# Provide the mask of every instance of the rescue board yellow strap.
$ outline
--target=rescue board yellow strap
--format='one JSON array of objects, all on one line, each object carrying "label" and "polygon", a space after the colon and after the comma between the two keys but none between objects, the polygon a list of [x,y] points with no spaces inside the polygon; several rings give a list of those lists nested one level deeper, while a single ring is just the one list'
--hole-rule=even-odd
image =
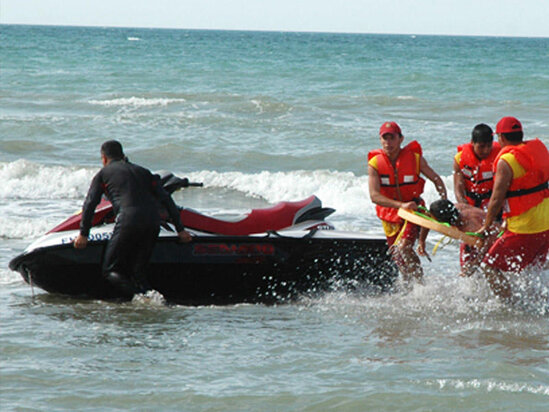
[{"label": "rescue board yellow strap", "polygon": [[442,245],[441,249],[446,246],[452,243],[454,241],[450,238],[447,238],[449,237],[443,235],[439,241],[436,244],[433,249],[432,254],[434,256],[439,248],[439,247],[445,239],[449,239],[448,240],[445,244]]},{"label": "rescue board yellow strap", "polygon": [[397,245],[400,241],[406,228],[408,221],[406,220],[404,220],[404,223],[401,229],[400,230],[398,235],[394,243],[394,245]]}]

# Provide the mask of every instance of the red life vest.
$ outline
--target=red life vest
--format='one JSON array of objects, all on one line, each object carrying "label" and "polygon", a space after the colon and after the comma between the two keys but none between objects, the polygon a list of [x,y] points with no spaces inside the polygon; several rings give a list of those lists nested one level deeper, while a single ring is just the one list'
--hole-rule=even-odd
[{"label": "red life vest", "polygon": [[465,196],[469,204],[476,207],[481,207],[487,204],[492,193],[494,172],[493,171],[493,163],[500,149],[499,143],[494,142],[492,146],[492,150],[489,156],[484,159],[479,159],[474,152],[472,143],[463,144],[457,147],[458,153],[461,152],[459,167],[464,178],[465,190]]},{"label": "red life vest", "polygon": [[527,141],[522,145],[509,145],[501,149],[494,163],[494,173],[496,169],[497,163],[503,154],[508,153],[512,153],[515,157],[518,163],[526,170],[526,174],[522,177],[513,179],[506,195],[506,203],[503,210],[503,217],[508,217],[517,216],[527,211],[540,203],[545,199],[549,197],[549,189],[548,185],[549,177],[549,153],[545,145],[538,139]]},{"label": "red life vest", "polygon": [[[380,193],[389,198],[405,202],[419,198],[423,191],[425,180],[419,176],[419,166],[416,154],[422,155],[422,151],[421,147],[417,141],[413,141],[403,148],[402,148],[396,161],[396,167],[394,167],[385,153],[382,149],[377,149],[368,153],[368,161],[377,155],[377,170],[380,181]],[[376,205],[376,213],[379,218],[386,221],[396,223],[402,221],[398,214],[398,209]]]}]

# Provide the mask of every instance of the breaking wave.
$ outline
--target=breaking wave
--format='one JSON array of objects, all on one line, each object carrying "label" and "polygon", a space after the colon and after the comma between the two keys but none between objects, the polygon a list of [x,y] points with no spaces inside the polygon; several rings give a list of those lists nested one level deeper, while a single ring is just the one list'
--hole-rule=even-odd
[{"label": "breaking wave", "polygon": [[[274,204],[281,201],[294,201],[303,199],[314,194],[322,200],[323,206],[337,209],[333,217],[339,221],[338,228],[349,230],[363,230],[367,227],[374,226],[376,231],[381,231],[375,215],[375,209],[369,198],[367,176],[357,176],[353,173],[326,170],[273,172],[265,171],[254,173],[209,171],[205,170],[184,174],[175,172],[176,175],[204,183],[204,189],[213,191],[205,211],[214,210],[222,213],[227,211],[234,212],[235,208],[227,198],[227,191],[240,193],[244,198],[261,199],[267,204]],[[86,194],[91,180],[98,168],[43,165],[25,160],[19,160],[8,163],[0,163],[0,178],[3,183],[0,187],[0,198],[4,203],[0,208],[0,222],[4,223],[0,232],[0,236],[19,238],[36,235],[37,226],[42,230],[42,222],[57,221],[68,213],[72,213],[79,208]],[[433,185],[428,182],[425,193],[425,202],[431,202],[438,197]],[[244,212],[250,209],[245,200],[236,206]],[[192,198],[192,193],[183,193],[185,203]],[[451,177],[444,180],[447,185],[451,185]]]},{"label": "breaking wave", "polygon": [[149,98],[137,97],[134,96],[126,98],[119,98],[103,100],[90,100],[89,104],[110,107],[116,106],[125,107],[123,106],[132,107],[138,107],[161,106],[166,106],[170,104],[177,103],[181,103],[186,101],[186,99],[180,98]]}]

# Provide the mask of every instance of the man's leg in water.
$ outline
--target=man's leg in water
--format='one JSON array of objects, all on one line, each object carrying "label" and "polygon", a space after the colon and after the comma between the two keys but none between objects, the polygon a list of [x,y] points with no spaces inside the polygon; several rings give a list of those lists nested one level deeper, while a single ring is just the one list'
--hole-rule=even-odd
[{"label": "man's leg in water", "polygon": [[549,247],[549,231],[533,234],[516,234],[509,231],[505,231],[503,236],[499,237],[491,247],[483,260],[485,277],[489,283],[492,290],[497,296],[509,300],[513,296],[511,284],[503,273],[506,272],[519,273],[528,266],[542,264],[546,257]]},{"label": "man's leg in water", "polygon": [[403,280],[407,282],[414,278],[420,280],[423,278],[423,272],[419,258],[414,249],[414,245],[419,236],[419,226],[407,222],[400,225],[398,229],[389,235],[386,234],[388,243],[392,257],[402,275]]},{"label": "man's leg in water", "polygon": [[133,252],[133,245],[135,242],[135,236],[131,230],[122,227],[116,223],[112,236],[107,245],[103,262],[103,275],[108,282],[125,298],[131,298],[136,293],[137,288],[132,276],[130,259]]},{"label": "man's leg in water", "polygon": [[401,273],[404,281],[408,281],[414,278],[417,280],[423,280],[423,272],[420,260],[414,249],[415,239],[401,239],[399,243],[394,246],[393,253],[399,253],[400,259],[395,259]]},{"label": "man's leg in water", "polygon": [[499,297],[506,300],[510,300],[512,294],[510,284],[506,277],[497,269],[488,265],[484,265],[484,274],[494,294]]},{"label": "man's leg in water", "polygon": [[135,252],[133,255],[132,272],[139,289],[139,293],[143,293],[152,289],[152,288],[147,279],[147,269],[159,232],[159,225],[154,225],[148,228],[143,228],[140,232],[139,241],[135,246]]}]

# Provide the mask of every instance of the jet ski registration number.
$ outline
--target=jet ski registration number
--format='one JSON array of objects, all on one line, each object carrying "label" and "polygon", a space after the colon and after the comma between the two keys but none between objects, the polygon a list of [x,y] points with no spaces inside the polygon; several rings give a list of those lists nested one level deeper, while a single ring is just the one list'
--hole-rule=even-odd
[{"label": "jet ski registration number", "polygon": [[[88,237],[88,241],[101,241],[108,240],[112,237],[112,233],[110,232],[104,232],[100,233],[94,233],[89,235]],[[76,236],[71,236],[73,237],[68,237],[61,240],[62,244],[73,243],[76,238]]]}]

